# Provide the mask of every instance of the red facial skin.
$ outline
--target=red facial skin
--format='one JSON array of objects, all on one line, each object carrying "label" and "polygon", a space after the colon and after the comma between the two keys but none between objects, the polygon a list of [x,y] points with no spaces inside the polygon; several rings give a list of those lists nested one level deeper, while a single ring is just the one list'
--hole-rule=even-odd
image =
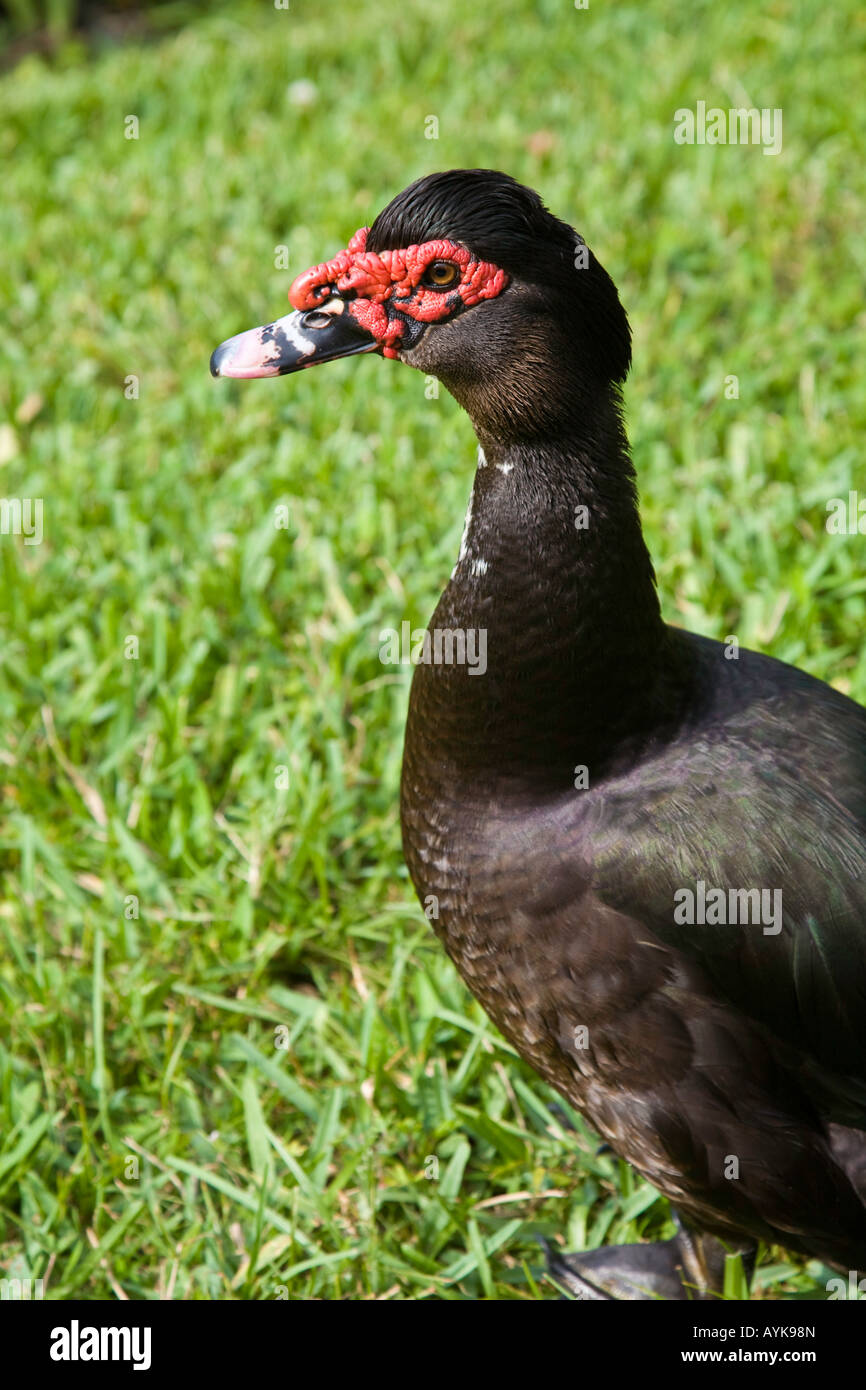
[{"label": "red facial skin", "polygon": [[[382,344],[383,356],[397,359],[407,317],[423,324],[446,320],[460,303],[466,306],[497,296],[508,283],[508,275],[492,263],[475,260],[466,248],[446,240],[436,240],[402,249],[366,252],[367,227],[357,230],[345,250],[326,263],[311,268],[296,278],[289,291],[289,300],[297,310],[313,310],[336,292],[354,291],[356,296],[348,305],[348,311],[362,327]],[[461,278],[452,288],[435,290],[420,283],[430,263],[439,260],[451,261],[461,268]]]}]

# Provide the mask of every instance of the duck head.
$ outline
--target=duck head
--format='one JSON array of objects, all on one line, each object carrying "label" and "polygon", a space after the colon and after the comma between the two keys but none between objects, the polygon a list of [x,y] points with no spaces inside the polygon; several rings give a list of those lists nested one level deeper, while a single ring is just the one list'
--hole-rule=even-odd
[{"label": "duck head", "polygon": [[625,377],[630,363],[630,332],[614,284],[578,234],[548,211],[537,194],[504,174],[488,170],[455,170],[422,177],[397,196],[368,228],[361,228],[337,256],[298,275],[288,293],[295,311],[269,325],[245,331],[221,344],[210,358],[212,375],[244,378],[283,375],[345,356],[374,352],[406,363],[441,380],[472,417],[479,432],[530,434],[549,426],[552,411],[573,409]]}]

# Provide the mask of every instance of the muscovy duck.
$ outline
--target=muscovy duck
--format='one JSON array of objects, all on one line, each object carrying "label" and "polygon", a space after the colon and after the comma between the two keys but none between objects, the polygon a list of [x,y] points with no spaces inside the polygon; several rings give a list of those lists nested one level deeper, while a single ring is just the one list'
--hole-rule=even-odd
[{"label": "muscovy duck", "polygon": [[[613,1148],[670,1199],[679,1233],[664,1244],[609,1248],[554,1258],[552,1270],[579,1298],[615,1299],[711,1297],[720,1290],[726,1250],[752,1255],[759,1238],[848,1269],[866,1270],[866,710],[826,685],[779,661],[682,631],[664,623],[638,514],[635,481],[621,414],[621,384],[630,366],[630,328],[613,282],[576,231],[548,211],[536,193],[494,170],[454,170],[419,179],[399,195],[335,257],[297,277],[289,292],[294,313],[223,342],[210,361],[214,376],[278,376],[352,353],[376,352],[437,376],[471,416],[480,448],[460,556],[429,627],[449,640],[414,670],[400,794],[405,856],[421,902],[438,902],[437,932],[470,989],[521,1056],[578,1109]],[[469,634],[486,636],[486,671],[460,658]]]}]

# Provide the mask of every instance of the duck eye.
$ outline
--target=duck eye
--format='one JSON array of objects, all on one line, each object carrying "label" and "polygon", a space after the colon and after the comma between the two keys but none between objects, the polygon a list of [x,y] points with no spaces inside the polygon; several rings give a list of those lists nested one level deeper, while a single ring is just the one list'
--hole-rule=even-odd
[{"label": "duck eye", "polygon": [[460,277],[460,268],[452,262],[441,260],[435,260],[428,265],[421,282],[430,288],[443,289],[452,287]]}]

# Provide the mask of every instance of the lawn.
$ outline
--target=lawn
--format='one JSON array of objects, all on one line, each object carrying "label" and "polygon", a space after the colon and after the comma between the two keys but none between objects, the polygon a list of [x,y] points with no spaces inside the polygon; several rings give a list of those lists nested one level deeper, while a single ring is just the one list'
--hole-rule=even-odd
[{"label": "lawn", "polygon": [[[577,226],[616,280],[635,332],[635,363],[625,397],[647,533],[668,620],[788,659],[866,703],[864,536],[828,533],[827,501],[863,486],[866,183],[860,89],[866,17],[857,0],[693,3],[505,0],[494,6],[292,0],[288,10],[248,2],[187,8],[183,27],[117,46],[72,39],[52,54],[25,54],[0,80],[2,355],[0,441],[3,497],[42,499],[42,539],[0,534],[0,865],[0,1275],[38,1279],[55,1299],[532,1299],[558,1296],[544,1274],[539,1236],[569,1248],[673,1233],[667,1203],[610,1152],[513,1053],[471,999],[417,906],[401,857],[396,799],[409,676],[379,663],[380,629],[425,625],[456,554],[475,459],[471,425],[450,398],[401,365],[365,357],[280,381],[211,381],[209,352],[229,334],[282,315],[293,275],[332,254],[409,180],[438,168],[491,165],[537,187],[553,210]],[[673,112],[697,103],[783,109],[784,149],[676,144]],[[763,1250],[755,1297],[823,1296],[828,1270]]]}]

